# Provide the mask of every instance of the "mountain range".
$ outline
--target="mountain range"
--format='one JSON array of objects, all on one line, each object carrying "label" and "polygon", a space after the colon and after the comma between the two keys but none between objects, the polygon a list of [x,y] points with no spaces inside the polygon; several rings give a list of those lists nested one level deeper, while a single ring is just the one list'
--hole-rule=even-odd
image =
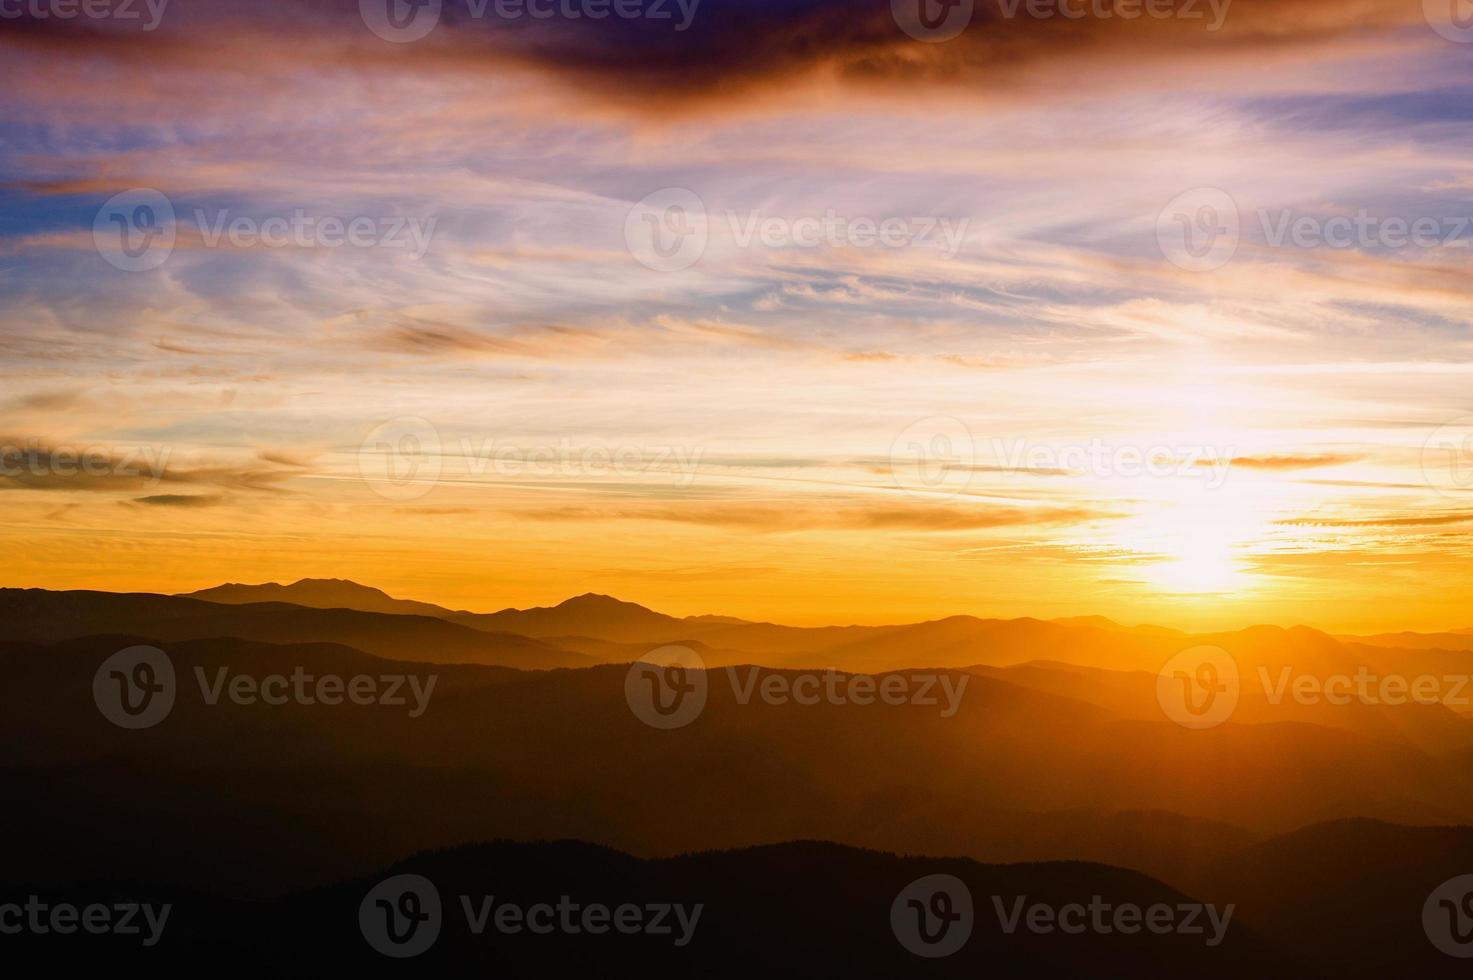
[{"label": "mountain range", "polygon": [[[1022,974],[1031,962],[1074,971],[1102,956],[1122,977],[1161,968],[1198,975],[1380,975],[1396,966],[1439,976],[1453,963],[1417,937],[1420,895],[1473,865],[1473,722],[1454,704],[1274,703],[1256,674],[1473,670],[1470,650],[1268,627],[1199,636],[1090,618],[993,620],[962,616],[911,625],[802,628],[708,616],[676,618],[606,596],[583,595],[553,607],[478,614],[401,601],[347,581],[311,581],[285,586],[227,586],[185,596],[0,589],[3,676],[0,775],[13,793],[0,858],[11,879],[57,895],[108,881],[184,896],[198,908],[197,942],[223,943],[218,916],[320,915],[334,895],[394,869],[484,863],[610,866],[739,905],[760,893],[820,915],[823,943],[840,941],[895,877],[885,869],[933,855],[963,877],[1011,876],[1032,893],[1164,890],[1240,906],[1245,938],[1210,959],[1194,949],[1135,950],[1128,944],[1009,945],[978,941],[998,975]],[[200,679],[292,674],[434,679],[426,711],[415,717],[404,706],[209,702]],[[1156,670],[1180,649],[1205,642],[1231,651],[1245,678],[1237,711],[1220,727],[1189,731],[1162,714]],[[108,656],[141,643],[165,650],[180,682],[172,713],[153,728],[121,732],[98,711],[91,684]],[[663,643],[687,644],[709,667],[705,710],[680,730],[653,729],[629,709],[628,663]],[[744,693],[833,669],[883,682],[925,676],[962,693],[950,715],[928,705],[773,702]],[[613,954],[673,975],[736,975],[754,963],[738,935],[801,946],[799,935],[747,913],[715,945],[653,962],[637,944]],[[917,964],[862,941],[845,975],[893,975]],[[533,947],[505,948],[492,956],[446,943],[457,963],[525,964]],[[280,948],[309,962],[325,954],[324,937],[293,932]],[[935,973],[956,976],[978,964],[951,957]],[[540,879],[529,869],[514,887],[532,889]]]}]

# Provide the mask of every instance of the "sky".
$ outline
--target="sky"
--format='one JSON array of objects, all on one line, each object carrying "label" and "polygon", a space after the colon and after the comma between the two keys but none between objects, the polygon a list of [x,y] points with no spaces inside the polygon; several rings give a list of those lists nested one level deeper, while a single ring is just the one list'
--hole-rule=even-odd
[{"label": "sky", "polygon": [[0,0],[0,530],[6,555],[0,586],[176,592],[217,584],[338,576],[463,609],[542,605],[593,590],[679,614],[718,613],[796,623],[895,622],[954,615],[1058,617],[1089,614],[1203,630],[1274,621],[1343,632],[1473,627],[1473,344],[1469,335],[1473,264],[1473,8],[1462,0],[1115,0],[923,0],[422,0]]}]

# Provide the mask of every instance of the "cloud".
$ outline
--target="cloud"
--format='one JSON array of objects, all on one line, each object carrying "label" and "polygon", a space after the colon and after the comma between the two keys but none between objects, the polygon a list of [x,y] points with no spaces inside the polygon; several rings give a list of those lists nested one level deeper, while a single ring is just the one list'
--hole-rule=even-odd
[{"label": "cloud", "polygon": [[306,471],[307,463],[269,451],[258,454],[259,464],[180,465],[173,458],[173,447],[159,444],[143,444],[127,447],[94,444],[71,446],[42,443],[33,439],[0,439],[0,489],[69,492],[124,492],[153,489],[163,484],[205,485],[226,489],[258,491],[277,488],[279,484]]},{"label": "cloud", "polygon": [[131,503],[136,503],[155,506],[190,507],[207,507],[221,503],[224,499],[224,495],[199,495],[159,494],[134,499]]},{"label": "cloud", "polygon": [[908,531],[931,532],[973,531],[1007,527],[1069,525],[1112,517],[1109,513],[1081,507],[1065,508],[1026,508],[994,505],[946,506],[923,504],[900,506],[836,506],[698,505],[682,506],[612,508],[571,506],[523,510],[527,518],[549,521],[586,521],[633,520],[669,522],[773,532],[812,531]]},{"label": "cloud", "polygon": [[1361,519],[1299,518],[1275,522],[1281,526],[1308,527],[1368,528],[1434,527],[1466,523],[1473,520],[1473,512],[1451,514],[1407,517],[1381,517]]},{"label": "cloud", "polygon": [[1247,469],[1271,471],[1291,471],[1344,465],[1365,459],[1363,455],[1324,453],[1320,454],[1293,454],[1246,456],[1235,457],[1230,460],[1230,466]]},{"label": "cloud", "polygon": [[74,389],[56,389],[32,392],[16,397],[6,404],[6,409],[14,411],[27,411],[38,410],[52,413],[65,411],[84,405],[87,401],[82,392]]},{"label": "cloud", "polygon": [[[889,0],[666,0],[664,18],[498,18],[498,4],[448,0],[436,29],[418,44],[386,44],[366,30],[356,0],[193,0],[170,9],[159,30],[98,29],[86,22],[24,17],[0,22],[0,44],[48,58],[77,56],[154,69],[172,67],[279,77],[321,63],[368,70],[494,76],[518,67],[565,81],[584,101],[601,100],[653,115],[689,106],[728,108],[746,101],[791,97],[796,86],[807,82],[820,91],[838,86],[912,95],[918,85],[995,99],[1024,84],[1053,85],[1066,76],[1049,77],[1049,68],[1080,70],[1089,60],[1128,69],[1140,86],[1158,84],[1141,66],[1176,60],[1201,75],[1203,59],[1289,54],[1353,37],[1364,46],[1366,36],[1421,20],[1419,5],[1389,0],[1366,0],[1353,6],[1324,0],[1236,0],[1219,24],[1212,4],[1177,2],[1170,17],[1122,17],[1109,5],[1079,2],[1044,4],[1049,16],[1031,16],[1027,6],[1001,0],[979,0],[967,29],[942,45],[915,40],[899,27]],[[1065,16],[1061,5],[1084,16]]]}]

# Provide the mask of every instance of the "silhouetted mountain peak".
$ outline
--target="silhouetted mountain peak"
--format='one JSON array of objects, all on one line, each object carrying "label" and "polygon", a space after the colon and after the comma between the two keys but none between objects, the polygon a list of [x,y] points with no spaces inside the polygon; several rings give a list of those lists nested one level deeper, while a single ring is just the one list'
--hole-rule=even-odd
[{"label": "silhouetted mountain peak", "polygon": [[185,594],[185,597],[223,604],[242,604],[260,602],[283,602],[314,608],[343,608],[364,611],[443,617],[451,614],[451,610],[429,603],[394,598],[383,590],[346,579],[332,578],[303,578],[288,584],[273,582],[258,584],[230,583]]},{"label": "silhouetted mountain peak", "polygon": [[625,601],[605,594],[589,592],[565,600],[555,608],[571,611],[637,611],[651,614],[653,611],[639,604]]}]

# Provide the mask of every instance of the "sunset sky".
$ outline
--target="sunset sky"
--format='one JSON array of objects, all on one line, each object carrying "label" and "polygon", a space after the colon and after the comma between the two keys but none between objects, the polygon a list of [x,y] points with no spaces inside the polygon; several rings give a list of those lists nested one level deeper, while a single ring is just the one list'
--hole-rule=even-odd
[{"label": "sunset sky", "polygon": [[[1201,18],[1035,17],[978,0],[972,22],[951,41],[915,40],[898,27],[888,0],[668,0],[669,19],[501,19],[450,1],[422,40],[382,40],[367,0],[172,0],[151,31],[142,20],[3,16],[0,29],[0,422],[1,586],[180,591],[226,582],[342,577],[459,608],[543,605],[596,590],[681,615],[710,612],[799,623],[900,621],[956,614],[1053,617],[1086,614],[1193,628],[1300,622],[1335,631],[1473,627],[1473,27],[1461,29],[1455,0],[1238,0]],[[111,206],[132,215],[142,189],[168,200],[174,246],[155,268],[129,272],[104,255]],[[280,228],[297,216],[426,231],[425,247],[216,237],[232,221]],[[1171,232],[1227,199],[1237,213],[1241,240],[1221,264],[1173,249]],[[639,245],[650,206],[662,228],[701,228],[705,250],[684,269]],[[66,453],[109,454],[104,473],[70,473]],[[921,240],[868,241],[891,218]],[[844,235],[792,240],[817,219]]]}]

